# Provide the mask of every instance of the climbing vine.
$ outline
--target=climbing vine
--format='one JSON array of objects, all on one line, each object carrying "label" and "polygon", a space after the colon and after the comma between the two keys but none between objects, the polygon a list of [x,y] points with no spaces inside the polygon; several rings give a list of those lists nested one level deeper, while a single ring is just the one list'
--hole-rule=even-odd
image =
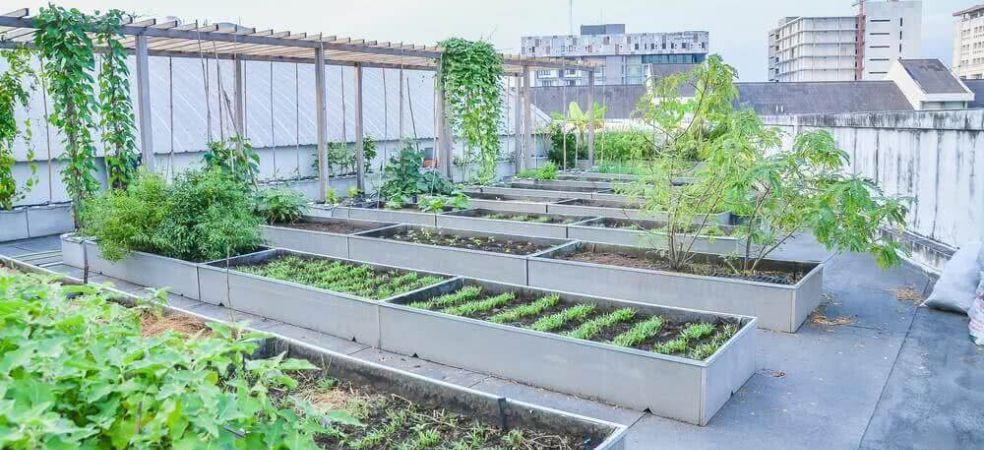
[{"label": "climbing vine", "polygon": [[36,183],[36,166],[31,164],[32,175],[25,183],[24,187],[19,190],[13,175],[13,167],[16,162],[13,151],[16,138],[20,135],[27,145],[28,151],[27,156],[30,161],[34,156],[32,144],[32,129],[29,115],[23,122],[23,129],[20,128],[15,112],[18,107],[29,111],[31,93],[35,87],[37,78],[30,64],[31,53],[24,48],[3,51],[3,57],[7,64],[7,69],[0,77],[0,210],[12,210],[14,202],[21,199]]},{"label": "climbing vine", "polygon": [[78,210],[83,200],[93,195],[101,187],[95,176],[95,148],[90,130],[95,129],[98,124],[94,116],[97,105],[92,74],[95,69],[93,43],[86,33],[92,22],[92,18],[76,9],[67,9],[52,5],[47,8],[41,8],[35,20],[35,26],[38,30],[35,36],[35,44],[43,60],[43,74],[47,81],[52,104],[48,120],[61,131],[65,154],[65,163],[62,173],[64,183],[75,206],[75,219],[79,217]]},{"label": "climbing vine", "polygon": [[94,21],[98,46],[105,47],[98,74],[100,125],[102,132],[102,140],[106,146],[105,160],[109,184],[112,188],[123,189],[129,185],[136,175],[141,156],[136,148],[134,118],[130,95],[129,72],[127,64],[127,53],[121,41],[120,26],[125,13],[114,9]]},{"label": "climbing vine", "polygon": [[448,112],[451,129],[459,133],[468,147],[477,148],[480,165],[478,175],[478,182],[487,184],[495,177],[497,160],[500,150],[499,127],[502,115],[501,108],[501,92],[502,59],[490,43],[470,41],[458,38],[450,38],[438,44],[445,50],[440,61],[439,82],[445,91],[445,102]]}]

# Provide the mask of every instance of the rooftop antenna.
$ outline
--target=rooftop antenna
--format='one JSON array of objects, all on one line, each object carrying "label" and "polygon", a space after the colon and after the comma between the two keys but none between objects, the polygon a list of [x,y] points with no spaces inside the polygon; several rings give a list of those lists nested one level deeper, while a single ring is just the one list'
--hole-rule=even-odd
[{"label": "rooftop antenna", "polygon": [[570,35],[574,35],[573,14],[573,0],[569,0],[569,33]]}]

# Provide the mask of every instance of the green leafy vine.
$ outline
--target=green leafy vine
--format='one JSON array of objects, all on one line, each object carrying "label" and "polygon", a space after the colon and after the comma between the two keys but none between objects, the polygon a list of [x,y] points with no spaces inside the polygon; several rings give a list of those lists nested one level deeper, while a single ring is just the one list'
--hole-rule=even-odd
[{"label": "green leafy vine", "polygon": [[470,41],[458,38],[450,38],[439,43],[444,50],[438,76],[445,93],[445,100],[451,128],[459,133],[468,147],[478,149],[479,162],[478,183],[488,183],[495,178],[497,160],[500,150],[499,126],[502,115],[501,95],[502,91],[501,76],[503,72],[502,58],[490,43]]},{"label": "green leafy vine", "polygon": [[9,68],[0,76],[0,210],[12,210],[14,202],[21,199],[36,183],[36,165],[31,165],[32,176],[24,183],[23,189],[19,189],[13,175],[13,168],[16,162],[13,151],[16,138],[20,135],[27,145],[28,151],[27,155],[29,160],[33,160],[34,154],[32,143],[32,125],[29,116],[23,121],[23,131],[20,127],[15,113],[18,106],[29,111],[31,93],[35,88],[37,77],[30,65],[31,52],[23,48],[4,51],[3,56]]},{"label": "green leafy vine", "polygon": [[62,171],[63,180],[75,207],[77,221],[82,200],[91,197],[101,187],[95,176],[95,148],[90,130],[95,129],[98,124],[94,116],[97,105],[92,74],[95,69],[94,44],[87,34],[93,19],[76,9],[67,9],[52,5],[47,8],[41,8],[35,19],[35,26],[38,30],[35,36],[35,44],[43,60],[43,73],[47,81],[52,104],[48,120],[62,132],[66,163]]},{"label": "green leafy vine", "polygon": [[132,181],[136,175],[140,160],[140,153],[136,150],[134,116],[130,95],[129,72],[127,64],[127,52],[121,41],[122,35],[120,29],[124,14],[121,10],[112,10],[95,20],[97,43],[104,48],[98,76],[102,139],[107,148],[105,159],[109,184],[112,188],[119,189],[126,188]]}]

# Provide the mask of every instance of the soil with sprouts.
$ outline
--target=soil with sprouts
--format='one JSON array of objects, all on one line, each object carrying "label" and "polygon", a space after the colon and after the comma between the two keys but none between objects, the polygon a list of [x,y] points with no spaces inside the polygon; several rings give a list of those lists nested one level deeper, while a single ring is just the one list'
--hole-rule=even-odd
[{"label": "soil with sprouts", "polygon": [[518,221],[531,223],[554,224],[570,224],[588,219],[585,217],[537,214],[531,213],[527,214],[519,213],[503,212],[479,209],[475,211],[474,217],[496,220]]},{"label": "soil with sprouts", "polygon": [[532,295],[519,292],[485,292],[480,285],[469,285],[451,293],[407,304],[411,307],[538,331],[625,347],[700,360],[710,357],[740,329],[741,323],[732,319],[717,319],[688,322],[646,313],[632,307],[616,308],[588,303],[578,303],[565,301],[555,294]]},{"label": "soil with sprouts", "polygon": [[509,254],[524,256],[545,250],[554,246],[549,244],[538,244],[533,242],[487,235],[483,236],[463,236],[440,230],[433,231],[424,229],[412,229],[383,237],[392,240],[422,244]]}]

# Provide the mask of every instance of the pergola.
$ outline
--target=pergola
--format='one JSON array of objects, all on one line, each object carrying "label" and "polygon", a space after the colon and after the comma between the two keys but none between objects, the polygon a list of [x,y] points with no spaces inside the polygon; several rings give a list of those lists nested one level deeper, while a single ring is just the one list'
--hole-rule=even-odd
[{"label": "pergola", "polygon": [[[155,168],[149,90],[149,56],[202,58],[204,42],[209,43],[208,58],[234,60],[235,87],[234,118],[238,130],[243,130],[245,117],[244,103],[243,61],[262,61],[315,64],[316,120],[320,190],[322,197],[328,188],[325,64],[355,67],[355,113],[356,167],[364,167],[364,149],[362,87],[362,67],[438,71],[444,50],[437,46],[372,41],[327,35],[286,31],[264,30],[227,23],[202,24],[198,22],[130,17],[122,27],[123,46],[135,55],[137,96],[136,114],[140,129],[142,161],[146,167]],[[503,54],[504,76],[518,77],[520,81],[517,101],[522,118],[517,121],[517,133],[522,135],[518,165],[521,170],[527,165],[534,146],[530,91],[530,71],[541,69],[579,70],[587,72],[589,87],[594,85],[596,65],[551,58],[535,58]],[[0,47],[31,46],[37,29],[29,10],[25,8],[0,15]],[[452,142],[447,118],[442,86],[437,84],[437,161],[439,170],[450,177]],[[589,120],[588,143],[589,161],[594,161],[594,123]],[[365,182],[363,171],[357,170],[357,186],[364,191]],[[593,89],[589,88],[588,103],[593,105]]]}]

